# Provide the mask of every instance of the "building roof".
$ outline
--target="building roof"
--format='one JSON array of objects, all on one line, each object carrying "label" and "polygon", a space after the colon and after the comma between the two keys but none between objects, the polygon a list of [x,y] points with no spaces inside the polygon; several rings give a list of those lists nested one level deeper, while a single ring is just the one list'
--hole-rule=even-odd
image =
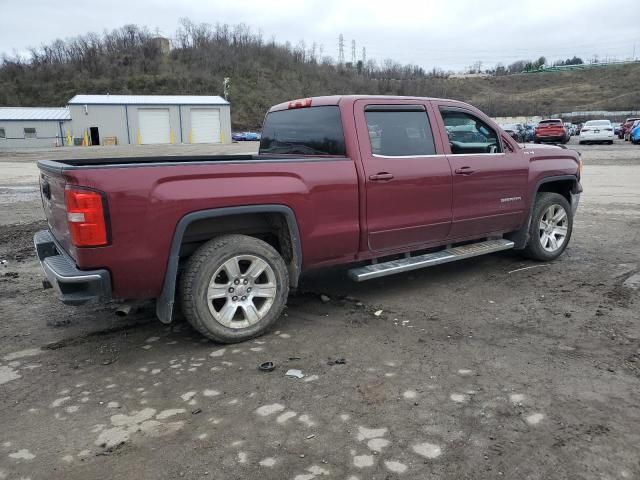
[{"label": "building roof", "polygon": [[68,108],[57,108],[35,107],[0,107],[0,120],[20,120],[41,121],[45,120],[60,121],[70,120],[70,112]]},{"label": "building roof", "polygon": [[204,96],[170,95],[76,95],[67,103],[71,105],[76,104],[87,105],[85,104],[104,105],[123,105],[127,104],[132,105],[229,105],[229,102],[219,96]]}]

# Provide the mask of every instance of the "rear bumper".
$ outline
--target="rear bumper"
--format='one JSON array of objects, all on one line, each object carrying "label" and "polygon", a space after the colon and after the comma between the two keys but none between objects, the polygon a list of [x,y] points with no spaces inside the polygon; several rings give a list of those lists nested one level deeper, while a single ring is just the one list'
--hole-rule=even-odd
[{"label": "rear bumper", "polygon": [[565,140],[567,136],[563,135],[537,135],[533,138],[537,141],[544,142],[561,142]]},{"label": "rear bumper", "polygon": [[610,141],[614,140],[615,136],[611,131],[606,133],[591,134],[585,133],[582,134],[580,140],[585,142],[592,141]]},{"label": "rear bumper", "polygon": [[58,296],[63,303],[70,305],[78,305],[93,300],[107,300],[111,298],[111,281],[109,272],[103,269],[87,271],[77,269],[73,261],[57,243],[49,230],[41,230],[34,235],[34,245],[39,259],[47,279],[57,292]]}]

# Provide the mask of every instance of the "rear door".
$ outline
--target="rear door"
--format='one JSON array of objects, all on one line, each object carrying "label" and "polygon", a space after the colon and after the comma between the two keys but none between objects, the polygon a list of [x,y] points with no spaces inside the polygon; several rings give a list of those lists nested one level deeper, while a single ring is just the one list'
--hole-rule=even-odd
[{"label": "rear door", "polygon": [[427,103],[416,101],[360,100],[354,103],[358,139],[364,170],[364,183],[366,190],[366,215],[368,244],[370,249],[376,251],[390,250],[442,240],[448,235],[451,219],[451,171],[440,141],[432,135],[433,113]]},{"label": "rear door", "polygon": [[441,130],[453,176],[452,222],[450,234],[450,239],[455,239],[514,230],[519,227],[526,209],[525,203],[529,161],[519,148],[501,138],[500,132],[490,123],[489,119],[473,111],[451,104],[434,102],[438,112],[438,124],[442,126]]}]

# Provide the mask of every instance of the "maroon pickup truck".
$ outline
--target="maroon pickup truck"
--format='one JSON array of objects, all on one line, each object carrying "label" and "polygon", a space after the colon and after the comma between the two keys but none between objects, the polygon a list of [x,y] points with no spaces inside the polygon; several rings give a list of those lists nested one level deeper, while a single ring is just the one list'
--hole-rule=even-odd
[{"label": "maroon pickup truck", "polygon": [[441,99],[373,96],[329,96],[292,101],[272,107],[265,117],[259,155],[112,158],[39,162],[42,201],[50,229],[35,234],[35,246],[48,280],[65,303],[76,304],[95,299],[155,299],[157,315],[165,324],[173,320],[176,301],[191,324],[204,335],[218,342],[238,342],[261,334],[279,318],[290,290],[307,270],[339,264],[352,264],[348,276],[359,281],[513,248],[536,260],[551,261],[563,252],[569,241],[580,192],[581,162],[577,152],[557,146],[520,146],[483,113],[466,103]]}]

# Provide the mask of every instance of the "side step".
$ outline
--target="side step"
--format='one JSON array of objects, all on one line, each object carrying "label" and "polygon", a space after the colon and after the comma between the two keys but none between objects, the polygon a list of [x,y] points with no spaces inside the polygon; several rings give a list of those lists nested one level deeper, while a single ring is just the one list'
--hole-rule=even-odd
[{"label": "side step", "polygon": [[348,271],[349,278],[359,282],[375,278],[432,266],[464,259],[513,248],[515,242],[505,239],[496,239],[450,248],[433,253],[399,259],[381,263],[369,265],[352,269]]}]

